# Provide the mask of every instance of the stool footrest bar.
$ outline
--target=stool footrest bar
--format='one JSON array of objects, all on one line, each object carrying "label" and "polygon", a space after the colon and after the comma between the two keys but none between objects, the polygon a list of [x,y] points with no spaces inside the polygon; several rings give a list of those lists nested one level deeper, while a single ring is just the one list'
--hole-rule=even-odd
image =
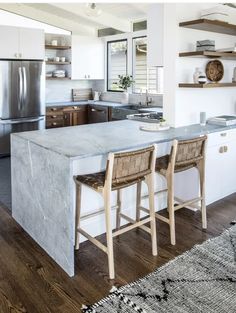
[{"label": "stool footrest bar", "polygon": [[135,228],[142,226],[142,225],[147,223],[151,221],[151,218],[149,217],[147,218],[144,219],[144,220],[137,222],[133,223],[135,224],[130,225],[118,230],[113,233],[113,237],[115,237],[119,235]]},{"label": "stool footrest bar", "polygon": [[[128,221],[133,224],[137,223],[136,221],[131,218],[127,216],[122,213],[120,213],[120,217]],[[145,227],[145,225],[142,225],[138,227],[145,231],[149,233],[150,235],[151,233],[150,227],[149,229],[146,225]]]},{"label": "stool footrest bar", "polygon": [[[188,201],[182,202],[178,205],[174,207],[174,209],[175,211],[180,209],[186,206],[188,206],[192,204],[202,200],[204,198],[200,197],[197,197],[199,198],[195,198]],[[179,199],[175,197],[176,201],[181,200]]]},{"label": "stool footrest bar", "polygon": [[80,233],[95,245],[106,253],[108,252],[108,250],[106,246],[104,245],[99,241],[95,238],[90,235],[86,232],[80,228],[79,228],[76,230]]},{"label": "stool footrest bar", "polygon": [[157,213],[155,213],[155,216],[160,220],[164,222],[169,224],[170,223],[168,218],[165,217]]}]

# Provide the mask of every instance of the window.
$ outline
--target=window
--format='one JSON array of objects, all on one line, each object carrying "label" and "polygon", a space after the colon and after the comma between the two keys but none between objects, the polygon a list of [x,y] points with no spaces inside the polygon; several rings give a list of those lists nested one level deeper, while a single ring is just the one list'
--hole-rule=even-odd
[{"label": "window", "polygon": [[[118,84],[119,80],[118,75],[132,75],[135,82],[131,87],[133,93],[145,93],[147,89],[147,92],[153,94],[163,94],[163,67],[155,67],[147,68],[147,40],[146,33],[134,38],[134,33],[129,34],[125,34],[121,40],[108,41],[107,46],[107,91],[123,91]],[[127,49],[132,49],[132,51]]]},{"label": "window", "polygon": [[135,81],[133,88],[134,93],[145,93],[147,89],[149,93],[158,94],[163,93],[163,68],[154,67],[150,68],[147,68],[147,38],[145,37],[133,38],[133,77]]},{"label": "window", "polygon": [[110,91],[121,91],[123,90],[119,88],[119,83],[118,85],[119,80],[118,75],[126,75],[127,73],[127,41],[126,39],[124,40],[115,41],[111,42],[108,42],[107,47],[107,90]]},{"label": "window", "polygon": [[145,19],[144,21],[140,21],[136,22],[133,23],[133,32],[142,30],[146,30],[147,28],[147,22]]}]

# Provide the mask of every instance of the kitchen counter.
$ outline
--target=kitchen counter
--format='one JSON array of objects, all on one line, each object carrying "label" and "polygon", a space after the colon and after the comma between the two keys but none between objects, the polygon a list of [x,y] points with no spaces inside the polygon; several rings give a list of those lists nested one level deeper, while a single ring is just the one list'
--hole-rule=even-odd
[{"label": "kitchen counter", "polygon": [[[75,185],[73,179],[74,175],[97,172],[105,169],[107,153],[117,151],[142,147],[154,143],[158,143],[158,156],[169,152],[171,140],[191,137],[226,130],[230,128],[210,125],[203,127],[199,125],[193,125],[155,133],[140,131],[138,127],[144,123],[133,121],[125,120],[115,122],[95,124],[13,134],[11,138],[12,201],[12,213],[14,218],[23,228],[70,276],[74,275],[75,209]],[[87,188],[83,188],[82,205],[82,227],[93,236],[104,233],[104,217],[100,214],[89,219],[88,215],[92,212],[103,207],[100,195]],[[135,185],[123,191],[125,214],[132,216],[135,203]],[[157,203],[159,209],[165,208],[166,203],[164,197],[161,205],[159,197]],[[163,182],[159,177],[158,187],[164,187]],[[115,191],[112,195],[112,206],[116,200]],[[115,213],[112,209],[112,217],[115,222]],[[185,176],[181,181],[186,181]]]},{"label": "kitchen counter", "polygon": [[46,103],[46,107],[61,106],[69,106],[80,105],[93,104],[110,107],[120,107],[129,105],[133,105],[131,104],[123,104],[118,102],[100,101],[89,100],[86,100],[82,101],[70,101],[60,102]]},{"label": "kitchen counter", "polygon": [[174,139],[180,139],[192,137],[228,129],[231,127],[225,127],[213,125],[200,126],[199,124],[191,125],[186,127],[170,128],[169,130],[157,132],[150,132],[142,131],[138,128],[145,123],[134,121],[124,120],[107,123],[92,124],[47,130],[33,131],[13,134],[13,137],[19,137],[47,149],[70,158],[76,159],[108,154],[111,150],[112,152],[141,147],[154,143],[168,142]]}]

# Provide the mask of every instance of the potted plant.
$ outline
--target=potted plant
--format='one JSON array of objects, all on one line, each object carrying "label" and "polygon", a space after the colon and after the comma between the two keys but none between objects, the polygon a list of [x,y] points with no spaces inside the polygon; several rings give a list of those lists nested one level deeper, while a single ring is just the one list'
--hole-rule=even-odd
[{"label": "potted plant", "polygon": [[132,75],[118,75],[119,81],[119,88],[120,88],[125,91],[123,93],[123,98],[121,102],[124,104],[128,104],[129,98],[128,88],[134,83],[134,80],[132,79]]}]

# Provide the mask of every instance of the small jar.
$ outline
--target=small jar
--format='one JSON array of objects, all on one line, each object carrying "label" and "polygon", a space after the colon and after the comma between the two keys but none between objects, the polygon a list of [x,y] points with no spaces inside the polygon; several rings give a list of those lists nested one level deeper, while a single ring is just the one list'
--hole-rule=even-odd
[{"label": "small jar", "polygon": [[58,41],[55,39],[54,38],[51,42],[52,47],[53,46],[57,46],[58,45]]},{"label": "small jar", "polygon": [[195,70],[194,74],[193,75],[193,79],[194,83],[198,84],[196,83],[198,83],[198,79],[202,72],[200,68],[197,67]]},{"label": "small jar", "polygon": [[203,73],[201,73],[198,78],[198,83],[201,84],[205,84],[207,82],[207,78],[205,74]]}]

